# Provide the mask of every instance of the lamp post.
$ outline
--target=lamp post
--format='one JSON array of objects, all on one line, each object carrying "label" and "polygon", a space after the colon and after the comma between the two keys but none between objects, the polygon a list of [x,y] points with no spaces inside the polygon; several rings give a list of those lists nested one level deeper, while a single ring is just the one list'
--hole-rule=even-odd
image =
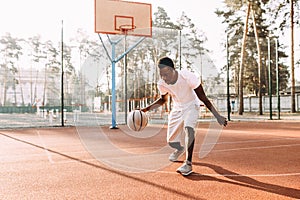
[{"label": "lamp post", "polygon": [[64,116],[64,65],[63,60],[64,62],[64,57],[63,52],[64,54],[64,50],[63,46],[64,48],[63,35],[63,21],[62,19],[61,26],[61,125],[64,126],[64,119],[65,121]]},{"label": "lamp post", "polygon": [[280,79],[279,72],[278,57],[278,40],[279,39],[275,38],[275,45],[276,51],[275,49],[276,53],[275,51],[276,55],[276,86],[277,90],[276,88],[277,94],[277,104],[278,116],[277,116],[278,118],[276,119],[280,119],[280,91],[279,93],[280,85],[279,81]]}]

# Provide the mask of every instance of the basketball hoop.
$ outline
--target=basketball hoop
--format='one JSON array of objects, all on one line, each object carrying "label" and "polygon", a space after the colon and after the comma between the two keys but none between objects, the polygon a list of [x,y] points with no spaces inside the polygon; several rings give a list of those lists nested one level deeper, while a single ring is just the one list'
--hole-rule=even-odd
[{"label": "basketball hoop", "polygon": [[148,37],[152,37],[152,5],[148,3],[134,2],[127,1],[105,0],[95,0],[95,24],[94,28],[96,33],[109,34],[117,35],[124,34],[141,37],[143,36]]},{"label": "basketball hoop", "polygon": [[126,34],[131,31],[132,31],[137,27],[135,25],[129,24],[123,24],[125,25],[121,25],[120,24],[119,29],[122,33]]}]

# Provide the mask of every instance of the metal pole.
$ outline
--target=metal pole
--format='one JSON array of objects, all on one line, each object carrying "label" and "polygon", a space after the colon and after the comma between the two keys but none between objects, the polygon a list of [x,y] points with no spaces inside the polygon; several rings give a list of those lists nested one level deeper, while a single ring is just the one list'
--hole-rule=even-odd
[{"label": "metal pole", "polygon": [[181,40],[182,34],[182,30],[180,27],[179,36],[179,67],[180,71],[182,67],[181,52],[182,48],[181,50],[182,46]]},{"label": "metal pole", "polygon": [[118,129],[117,125],[116,124],[116,99],[115,80],[115,64],[120,60],[134,48],[143,41],[146,37],[144,37],[140,39],[132,46],[121,55],[117,58],[116,57],[115,49],[117,44],[122,40],[121,38],[115,41],[113,41],[109,38],[108,34],[107,36],[112,48],[111,57],[106,47],[104,41],[103,43],[102,37],[98,33],[100,39],[102,43],[106,53],[111,62],[112,66],[112,95],[111,100],[112,118],[112,124],[110,128],[113,129]]},{"label": "metal pole", "polygon": [[277,92],[277,103],[278,115],[278,119],[280,119],[280,90],[279,92],[280,87],[279,80],[280,82],[279,72],[278,57],[278,40],[279,39],[275,38],[276,55],[276,84],[277,90],[276,88]]},{"label": "metal pole", "polygon": [[[128,99],[127,94],[127,54],[125,54],[124,59],[124,100],[125,98],[124,106],[125,120],[125,124],[127,124],[127,112],[128,110],[127,97]],[[127,36],[125,33],[124,44],[124,52],[126,52],[127,44]]]},{"label": "metal pole", "polygon": [[115,82],[115,62],[116,64],[115,57],[115,47],[116,43],[114,42],[112,42],[112,126],[109,128],[113,129],[117,129],[116,122],[116,99]]},{"label": "metal pole", "polygon": [[226,40],[226,44],[227,60],[227,107],[228,121],[230,121],[230,114],[231,110],[230,103],[230,95],[229,80],[229,49],[228,34],[227,35]]},{"label": "metal pole", "polygon": [[63,58],[64,58],[63,53],[64,53],[63,46],[63,21],[62,19],[61,36],[61,125],[64,126],[64,75]]},{"label": "metal pole", "polygon": [[269,37],[267,38],[268,42],[268,70],[269,86],[269,102],[270,116],[270,120],[272,120],[272,78],[271,65],[271,61],[270,56],[271,58],[270,51],[270,39]]}]

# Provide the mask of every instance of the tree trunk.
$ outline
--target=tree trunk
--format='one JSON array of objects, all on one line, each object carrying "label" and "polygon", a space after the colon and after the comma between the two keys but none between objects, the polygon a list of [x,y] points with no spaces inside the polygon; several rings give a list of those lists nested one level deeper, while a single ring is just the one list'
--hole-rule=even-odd
[{"label": "tree trunk", "polygon": [[12,86],[13,86],[14,100],[14,101],[13,105],[16,106],[17,106],[17,98],[16,85],[16,78],[14,77]]},{"label": "tree trunk", "polygon": [[262,106],[262,95],[261,90],[262,86],[261,81],[261,69],[262,63],[261,54],[261,50],[259,42],[259,38],[257,29],[256,25],[255,14],[253,8],[251,12],[252,17],[254,30],[256,43],[258,55],[258,87],[259,106],[259,114],[262,115],[263,115]]},{"label": "tree trunk", "polygon": [[47,80],[47,67],[45,66],[44,81],[43,96],[42,105],[45,106],[46,104],[45,105],[46,98],[46,94]]},{"label": "tree trunk", "polygon": [[291,8],[290,12],[291,18],[291,56],[290,54],[291,58],[291,112],[294,113],[296,112],[295,105],[295,78],[294,69],[295,71],[294,62],[294,18],[294,0],[291,0]]},{"label": "tree trunk", "polygon": [[3,82],[3,90],[4,88],[3,95],[3,106],[6,106],[7,97],[8,83],[8,70],[6,66],[5,67],[5,72]]},{"label": "tree trunk", "polygon": [[244,28],[245,26],[244,30],[242,46],[241,51],[241,59],[239,75],[239,115],[242,115],[244,110],[243,91],[243,70],[244,70],[243,66],[244,62],[244,58],[246,43],[247,34],[248,30],[248,21],[250,13],[251,8],[251,4],[249,1],[248,5],[246,18]]},{"label": "tree trunk", "polygon": [[31,63],[30,70],[30,105],[33,105],[34,101],[33,94],[33,80],[32,69],[32,65]]},{"label": "tree trunk", "polygon": [[21,73],[20,72],[21,70],[19,66],[18,69],[19,82],[21,95],[22,106],[24,106],[25,105],[24,100],[24,95],[22,83],[21,78]]},{"label": "tree trunk", "polygon": [[34,101],[33,101],[34,103],[37,99],[38,98],[37,93],[38,79],[39,75],[39,71],[37,69],[36,71],[35,83],[34,90],[34,94],[33,98],[34,96]]}]

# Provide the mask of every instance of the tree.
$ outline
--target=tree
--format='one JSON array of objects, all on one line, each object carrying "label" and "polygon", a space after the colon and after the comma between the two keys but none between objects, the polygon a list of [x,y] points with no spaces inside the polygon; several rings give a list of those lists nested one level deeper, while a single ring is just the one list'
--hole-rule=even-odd
[{"label": "tree", "polygon": [[[30,47],[30,55],[32,58],[33,63],[34,61],[34,68],[36,68],[37,69],[36,80],[38,79],[39,71],[42,68],[44,68],[44,66],[42,66],[42,60],[45,60],[46,57],[44,49],[44,45],[41,40],[41,36],[40,35],[36,35],[27,39],[29,40],[27,41]],[[33,102],[37,100],[37,83],[35,84],[35,88],[33,92],[33,81],[31,76],[30,88],[31,100],[31,104],[33,104]],[[42,102],[44,105],[44,100],[46,99],[43,99]],[[44,95],[43,96],[44,98]]]},{"label": "tree", "polygon": [[[153,27],[155,27],[153,30],[153,34],[154,36],[152,40],[148,41],[147,40],[149,48],[148,49],[150,58],[155,65],[157,63],[157,59],[168,54],[173,47],[175,38],[176,38],[176,34],[174,34],[173,29],[177,30],[178,32],[178,26],[175,25],[171,20],[167,13],[162,7],[158,7],[157,10],[158,11],[154,13]],[[159,76],[158,70],[155,66],[154,77],[153,75],[154,80],[151,81],[156,84]],[[157,87],[153,89],[155,90],[154,93],[156,95],[158,94]]]},{"label": "tree", "polygon": [[[178,27],[180,27],[182,34],[181,32],[182,40],[181,38],[182,43],[181,48],[181,53],[183,57],[183,61],[187,64],[187,68],[191,68],[193,64],[191,60],[200,59],[200,65],[202,65],[202,56],[209,51],[208,50],[204,48],[204,44],[207,39],[205,35],[202,31],[198,30],[195,25],[189,17],[183,12],[181,16],[177,21]],[[199,67],[202,68],[202,66]],[[201,81],[202,83],[202,78]]]},{"label": "tree", "polygon": [[290,29],[290,61],[291,83],[291,112],[296,112],[295,97],[295,69],[294,64],[295,66],[294,55],[294,27],[296,24],[299,28],[300,23],[299,21],[300,13],[299,9],[293,9],[296,7],[300,8],[299,7],[299,0],[280,0],[275,2],[273,1],[269,1],[270,7],[269,6],[269,11],[271,16],[273,27],[274,30],[278,31],[278,34],[280,34],[284,35],[289,27]]},{"label": "tree", "polygon": [[76,91],[74,91],[72,90],[72,86],[70,86],[74,84],[74,76],[76,76],[75,69],[71,61],[72,56],[71,53],[71,47],[69,47],[65,42],[63,50],[64,49],[63,53],[64,63],[64,80],[65,85],[64,90],[64,94],[66,95],[66,99],[69,106],[70,105],[72,104],[72,93]]},{"label": "tree", "polygon": [[261,77],[262,67],[262,60],[261,56],[262,56],[260,44],[259,39],[259,32],[257,28],[255,16],[255,12],[252,7],[251,14],[251,15],[253,22],[253,26],[255,38],[257,48],[258,60],[258,88],[259,106],[259,114],[261,115],[263,114],[262,105],[262,91],[261,93],[262,85]]},{"label": "tree", "polygon": [[[245,21],[244,25],[243,36],[241,51],[240,57],[238,81],[239,85],[238,95],[239,97],[239,109],[238,113],[241,115],[243,114],[244,108],[244,103],[243,99],[244,91],[243,92],[244,86],[244,64],[246,44],[248,30],[248,26],[251,8],[252,7],[252,3],[250,2],[248,2],[247,9],[245,17]],[[240,2],[238,2],[237,6],[232,7],[233,3],[231,2],[229,2],[230,7],[234,8],[235,10],[239,7],[241,8]],[[228,1],[227,4],[228,6]]]},{"label": "tree", "polygon": [[[172,57],[175,63],[175,65],[181,67],[181,63],[184,62],[186,68],[194,68],[194,60],[201,59],[201,56],[208,51],[203,45],[206,40],[204,33],[198,30],[189,17],[183,12],[179,19],[174,24],[170,19],[164,8],[158,7],[158,11],[154,13],[153,26],[153,36],[150,40],[146,39],[131,52],[128,56],[128,66],[129,76],[132,75],[129,79],[129,88],[133,88],[132,93],[132,98],[140,99],[147,94],[143,91],[148,91],[155,96],[157,93],[157,87],[153,87],[153,83],[157,82],[159,75],[156,67],[151,70],[150,66],[156,65],[158,57],[159,58],[167,55]],[[150,80],[149,73],[152,73],[153,80]],[[143,79],[137,77],[147,77]],[[140,90],[140,88],[145,88],[145,90]]]},{"label": "tree", "polygon": [[16,66],[19,59],[22,54],[22,48],[19,43],[22,39],[12,37],[10,33],[5,33],[7,34],[1,37],[0,44],[4,46],[3,47],[0,51],[3,55],[3,63],[1,63],[1,67],[2,67],[4,72],[3,79],[3,101],[2,105],[6,105],[7,103],[7,91],[10,86],[11,86],[14,92],[14,100],[13,104],[16,104],[17,102],[16,89],[16,85],[19,84],[17,77],[18,70]]},{"label": "tree", "polygon": [[157,10],[158,11],[153,14],[154,15],[153,26],[159,28],[174,28],[175,25],[174,24],[171,20],[164,8],[160,7],[158,7]]},{"label": "tree", "polygon": [[291,78],[292,76],[291,85],[291,112],[294,113],[296,112],[295,95],[295,77],[294,54],[294,0],[290,0],[290,15],[291,33]]},{"label": "tree", "polygon": [[[231,67],[235,71],[234,74],[238,73],[240,76],[233,75],[235,84],[238,89],[238,94],[240,101],[239,114],[243,114],[243,94],[254,94],[259,96],[259,113],[262,114],[262,107],[261,92],[265,85],[268,89],[268,73],[266,65],[268,60],[267,37],[273,38],[274,34],[273,30],[269,28],[272,26],[267,19],[270,13],[266,12],[267,1],[252,1],[248,1],[246,12],[241,12],[245,6],[246,1],[227,1],[226,8],[227,9],[215,11],[217,15],[224,18],[224,23],[228,24],[227,32],[228,38],[230,58],[229,63]],[[287,80],[288,74],[284,69],[286,66],[280,63],[282,70],[279,74],[283,74],[281,81],[280,79],[281,88],[284,88]],[[273,63],[275,63],[275,51],[271,51],[271,56],[273,59]],[[281,51],[278,58],[283,58],[287,56]],[[277,83],[275,78],[273,75],[272,85]],[[246,19],[246,23],[242,23],[242,18]],[[242,25],[248,28],[241,29]],[[273,66],[271,70],[276,70]],[[272,49],[275,50],[274,44]],[[274,89],[271,93],[274,94]],[[241,39],[243,34],[243,40]],[[239,61],[238,58],[242,58]]]},{"label": "tree", "polygon": [[44,46],[47,57],[45,64],[45,71],[44,84],[45,82],[44,89],[43,98],[45,101],[46,95],[49,97],[47,101],[49,105],[57,105],[60,103],[59,99],[53,98],[60,96],[60,84],[56,83],[58,82],[56,81],[60,79],[60,75],[59,73],[61,64],[59,60],[59,53],[58,48],[57,48],[53,45],[52,41],[48,40],[49,41],[46,41]]},{"label": "tree", "polygon": [[[92,90],[97,91],[99,91],[102,84],[98,83],[99,78],[100,79],[99,75],[102,75],[102,73],[98,74],[100,68],[107,72],[107,88],[110,88],[110,78],[109,74],[110,70],[110,65],[104,57],[106,57],[106,54],[103,54],[104,48],[100,46],[98,41],[91,39],[87,32],[82,29],[78,29],[75,37],[70,39],[73,57],[75,55],[77,55],[73,52],[79,52],[79,66],[76,67],[79,69],[78,79],[79,79],[74,87],[74,93],[79,94],[76,101],[80,104],[86,104],[87,99],[86,96],[86,90],[88,85],[88,81],[92,80],[86,80],[90,77],[85,77],[92,71],[90,70],[95,70],[94,75],[98,76],[96,79],[91,81],[96,81],[93,86]],[[108,96],[111,90],[107,90],[108,94]],[[83,66],[88,66],[88,69]]]}]

